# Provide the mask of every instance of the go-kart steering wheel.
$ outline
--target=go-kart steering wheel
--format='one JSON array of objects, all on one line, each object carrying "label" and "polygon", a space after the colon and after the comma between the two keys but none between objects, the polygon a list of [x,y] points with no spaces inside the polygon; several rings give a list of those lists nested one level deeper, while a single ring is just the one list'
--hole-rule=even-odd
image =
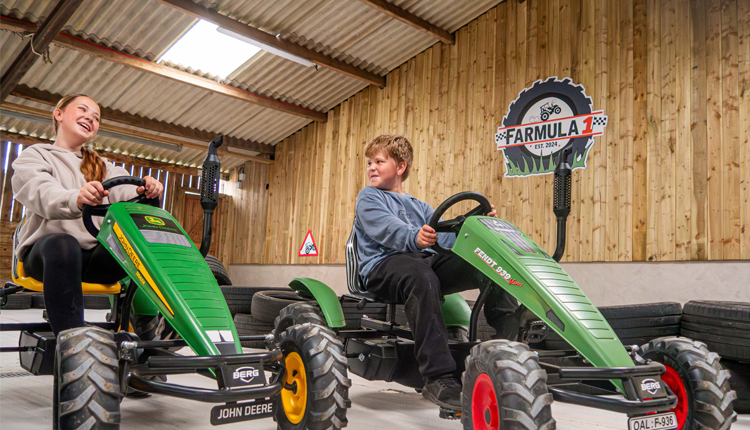
[{"label": "go-kart steering wheel", "polygon": [[[95,238],[98,236],[100,230],[95,226],[92,220],[92,216],[105,216],[111,204],[105,204],[94,206],[84,204],[82,208],[82,221],[87,231]],[[104,190],[108,190],[116,186],[125,185],[134,185],[138,187],[145,186],[145,180],[137,177],[129,176],[117,177],[107,180],[102,183]],[[126,201],[132,203],[138,203],[150,205],[159,208],[159,198],[146,198],[145,193]]]},{"label": "go-kart steering wheel", "polygon": [[[490,203],[486,197],[476,192],[461,192],[450,197],[440,204],[433,214],[429,221],[428,225],[434,229],[437,233],[458,233],[467,217],[488,214],[492,209]],[[464,200],[471,200],[476,201],[479,205],[465,214],[448,221],[439,221],[443,214],[451,207]],[[449,249],[441,246],[438,242],[430,247],[440,254],[449,254],[453,252]]]}]

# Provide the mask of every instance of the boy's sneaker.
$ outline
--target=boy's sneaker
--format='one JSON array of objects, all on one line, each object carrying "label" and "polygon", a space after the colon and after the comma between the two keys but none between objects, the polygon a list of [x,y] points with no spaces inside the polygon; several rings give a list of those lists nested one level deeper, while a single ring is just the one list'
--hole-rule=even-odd
[{"label": "boy's sneaker", "polygon": [[460,382],[456,377],[452,376],[445,376],[434,379],[427,379],[422,392],[423,397],[432,402],[446,409],[457,410],[461,410],[461,395],[462,387]]}]

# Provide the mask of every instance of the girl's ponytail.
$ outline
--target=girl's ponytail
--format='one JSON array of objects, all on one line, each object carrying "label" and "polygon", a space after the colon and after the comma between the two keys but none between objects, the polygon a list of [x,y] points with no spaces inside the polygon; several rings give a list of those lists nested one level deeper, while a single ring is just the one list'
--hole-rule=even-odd
[{"label": "girl's ponytail", "polygon": [[106,166],[103,160],[99,157],[97,153],[90,149],[84,146],[81,150],[83,157],[80,169],[84,177],[87,182],[95,181],[102,182],[106,173]]}]

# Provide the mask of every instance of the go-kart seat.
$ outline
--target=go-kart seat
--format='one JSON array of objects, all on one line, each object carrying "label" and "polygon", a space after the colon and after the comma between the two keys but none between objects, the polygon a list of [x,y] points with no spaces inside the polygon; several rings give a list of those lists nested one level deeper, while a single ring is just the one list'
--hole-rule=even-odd
[{"label": "go-kart seat", "polygon": [[[12,268],[11,272],[12,282],[28,290],[43,292],[43,283],[25,274],[23,267],[23,263],[16,258],[15,254],[15,250],[18,245],[18,235],[27,218],[24,216],[20,222],[12,237],[13,249]],[[83,294],[116,294],[121,292],[121,286],[119,283],[107,284],[84,283],[82,285]]]},{"label": "go-kart seat", "polygon": [[355,227],[353,223],[351,232],[345,248],[346,263],[347,281],[348,289],[351,295],[359,298],[382,303],[391,304],[391,302],[383,300],[372,293],[367,291],[361,281],[358,270],[359,266],[359,261],[357,251],[357,240]]}]

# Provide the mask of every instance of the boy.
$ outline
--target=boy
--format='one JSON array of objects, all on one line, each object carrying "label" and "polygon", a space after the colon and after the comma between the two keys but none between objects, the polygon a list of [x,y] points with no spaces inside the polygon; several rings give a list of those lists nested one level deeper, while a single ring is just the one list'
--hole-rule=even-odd
[{"label": "boy", "polygon": [[[451,247],[455,241],[455,233],[437,233],[427,224],[434,211],[430,205],[403,192],[402,184],[408,177],[413,157],[412,147],[404,136],[380,135],[366,145],[368,186],[360,191],[356,204],[355,228],[358,240],[359,274],[368,291],[386,300],[405,304],[406,317],[414,335],[416,357],[420,372],[426,381],[422,394],[425,398],[447,409],[461,410],[461,383],[456,371],[456,364],[449,351],[447,332],[441,313],[441,296],[474,288],[482,289],[493,285],[492,281],[469,264],[454,255],[439,255],[428,249],[437,242],[446,247]],[[518,329],[518,322],[514,312],[519,307],[516,299],[500,288],[491,288],[485,307],[485,315],[490,325],[495,328],[497,337],[515,339]],[[497,216],[493,205],[489,216]]]}]

